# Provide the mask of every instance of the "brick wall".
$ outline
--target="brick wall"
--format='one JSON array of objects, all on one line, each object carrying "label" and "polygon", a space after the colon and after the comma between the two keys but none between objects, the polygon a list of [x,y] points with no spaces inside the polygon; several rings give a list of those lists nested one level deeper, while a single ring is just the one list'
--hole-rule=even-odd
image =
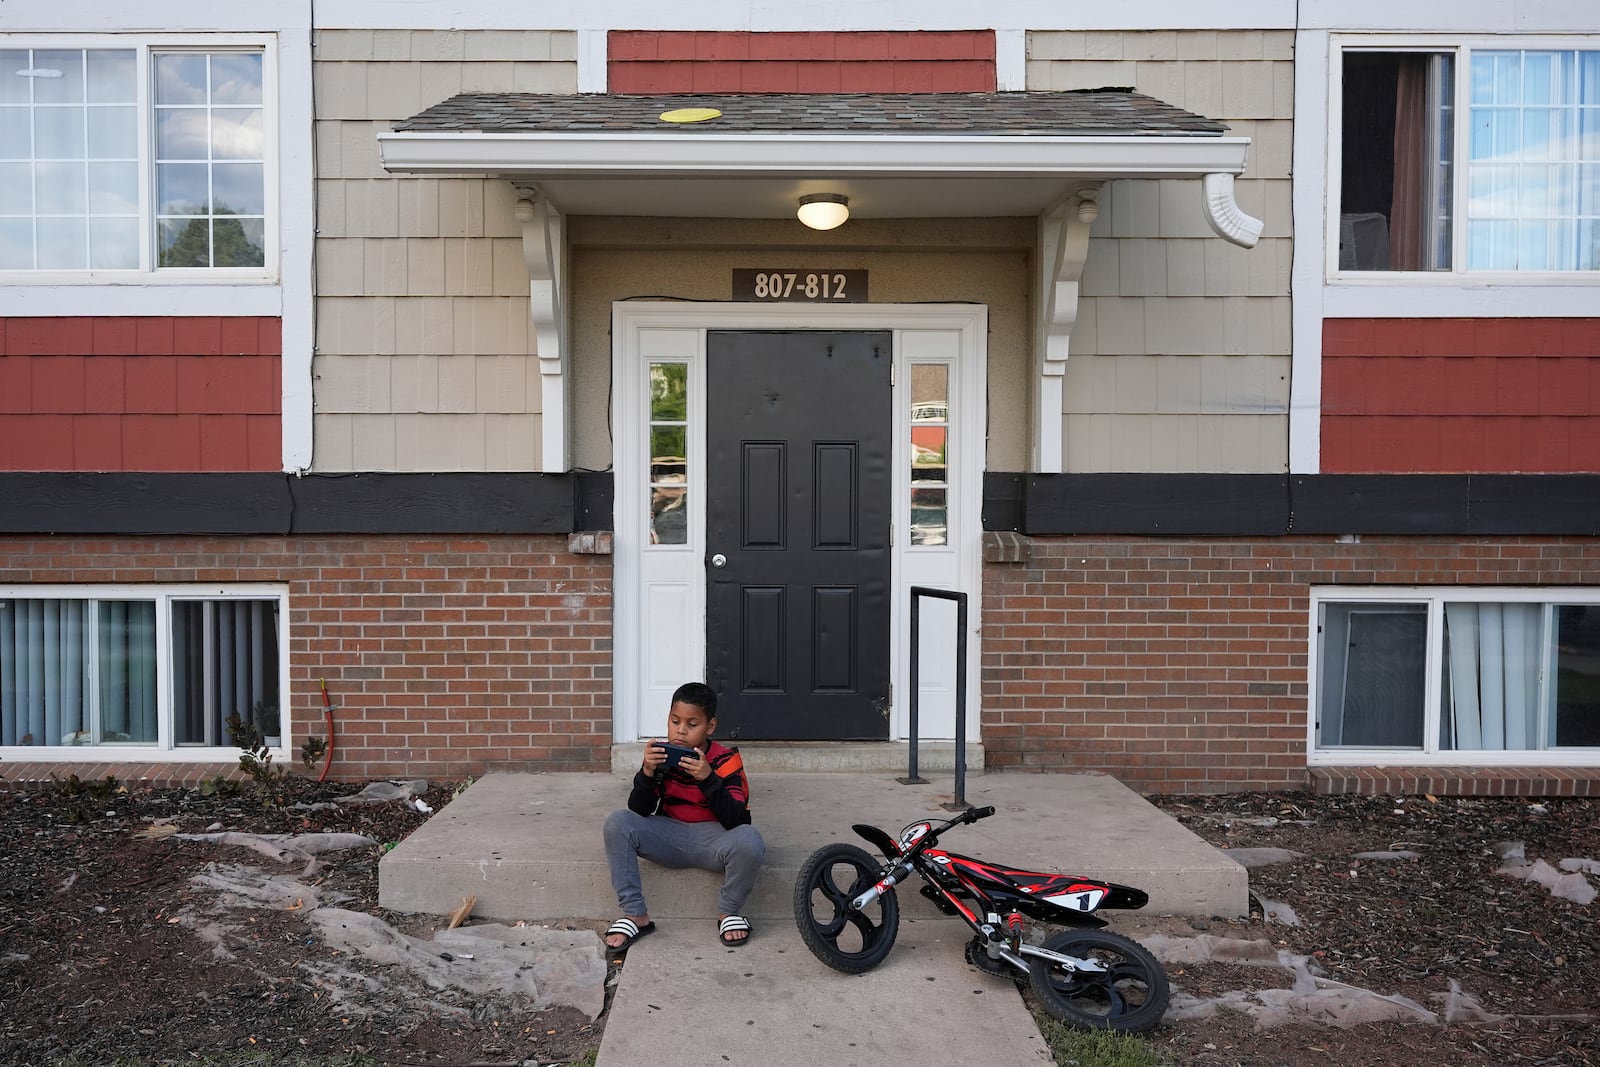
[{"label": "brick wall", "polygon": [[1321,463],[1324,473],[1446,473],[1491,472],[1587,473],[1600,471],[1600,317],[1560,319],[1330,319],[1323,323]]},{"label": "brick wall", "polygon": [[1365,538],[1352,545],[1305,537],[1254,541],[1193,539],[1147,540],[1111,537],[1031,538],[1024,563],[985,564],[981,712],[986,765],[994,770],[1103,770],[1136,788],[1167,793],[1306,788],[1309,587],[1316,585],[1600,585],[1600,541],[1580,538],[1520,539]]},{"label": "brick wall", "polygon": [[51,471],[275,471],[281,469],[281,323],[277,317],[76,316],[45,318],[0,316],[0,470]]},{"label": "brick wall", "polygon": [[461,776],[497,767],[556,771],[608,769],[611,743],[611,556],[569,554],[565,536],[501,537],[465,539],[317,538],[313,539],[179,538],[162,539],[0,538],[0,583],[274,582],[289,585],[290,722],[296,744],[307,735],[325,735],[318,681],[326,679],[336,710],[336,750],[330,776],[348,778],[399,775]]}]

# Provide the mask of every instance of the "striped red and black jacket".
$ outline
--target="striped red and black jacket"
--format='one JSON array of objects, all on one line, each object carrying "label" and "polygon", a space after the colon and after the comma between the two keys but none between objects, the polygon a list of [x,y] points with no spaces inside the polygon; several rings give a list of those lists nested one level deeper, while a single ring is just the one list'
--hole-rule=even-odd
[{"label": "striped red and black jacket", "polygon": [[645,775],[642,770],[636,773],[627,806],[640,815],[663,815],[686,822],[719,822],[728,829],[751,822],[748,784],[739,752],[712,740],[706,755],[713,772],[702,782],[678,768],[655,778]]}]

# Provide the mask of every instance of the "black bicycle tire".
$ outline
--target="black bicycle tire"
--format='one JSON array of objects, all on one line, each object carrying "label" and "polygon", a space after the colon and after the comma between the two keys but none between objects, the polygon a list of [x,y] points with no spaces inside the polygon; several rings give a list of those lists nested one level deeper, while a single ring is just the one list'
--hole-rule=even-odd
[{"label": "black bicycle tire", "polygon": [[[1122,955],[1128,969],[1127,977],[1141,979],[1145,990],[1144,1001],[1131,1010],[1100,1014],[1083,1010],[1074,1004],[1074,999],[1052,981],[1054,969],[1045,958],[1029,957],[1029,983],[1051,1017],[1077,1027],[1146,1034],[1160,1024],[1170,997],[1170,987],[1162,965],[1147,949],[1130,939],[1107,930],[1078,929],[1061,932],[1047,939],[1042,947],[1049,951],[1080,957],[1098,946]],[[1090,978],[1084,992],[1091,994],[1105,985]]]},{"label": "black bicycle tire", "polygon": [[[849,864],[857,870],[857,881],[850,887],[832,887],[843,895],[859,893],[869,886],[883,864],[860,847],[840,842],[823,846],[811,855],[802,866],[796,878],[793,903],[796,922],[802,940],[815,957],[834,970],[849,974],[859,974],[871,969],[881,962],[893,947],[898,931],[898,902],[893,888],[884,892],[877,901],[882,921],[873,927],[876,937],[859,952],[849,952],[839,948],[836,937],[830,939],[817,923],[812,904],[812,893],[819,889],[834,899],[837,921],[851,921],[838,906],[841,901],[819,884],[824,871],[841,862]],[[870,916],[858,916],[857,929],[872,925]]]}]

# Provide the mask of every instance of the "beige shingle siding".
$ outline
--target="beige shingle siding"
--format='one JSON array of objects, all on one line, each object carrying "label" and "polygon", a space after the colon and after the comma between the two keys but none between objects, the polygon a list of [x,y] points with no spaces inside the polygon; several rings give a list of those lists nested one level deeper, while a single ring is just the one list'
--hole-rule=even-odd
[{"label": "beige shingle siding", "polygon": [[1128,86],[1185,109],[1228,123],[1233,133],[1253,138],[1248,167],[1236,186],[1241,208],[1266,222],[1259,246],[1248,251],[1218,240],[1204,220],[1198,183],[1187,181],[1123,181],[1109,185],[1090,250],[1064,390],[1063,462],[1065,471],[1278,472],[1287,469],[1290,308],[1289,298],[1293,89],[1293,34],[1285,31],[1030,32],[1026,76],[1031,91]]},{"label": "beige shingle siding", "polygon": [[539,374],[528,310],[528,282],[511,186],[501,181],[391,176],[380,165],[376,136],[406,118],[461,91],[577,92],[576,33],[546,31],[486,31],[326,30],[316,33],[315,62],[318,235],[316,246],[315,469],[325,471],[502,471],[539,469]]}]

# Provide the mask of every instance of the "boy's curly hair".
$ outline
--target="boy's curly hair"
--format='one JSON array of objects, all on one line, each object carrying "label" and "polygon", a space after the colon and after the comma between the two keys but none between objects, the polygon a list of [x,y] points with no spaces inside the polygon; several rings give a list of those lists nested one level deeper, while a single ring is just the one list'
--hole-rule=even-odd
[{"label": "boy's curly hair", "polygon": [[716,719],[717,697],[715,692],[706,684],[699,682],[689,682],[678,687],[672,695],[671,703],[675,704],[681,702],[703,709],[708,719]]}]

